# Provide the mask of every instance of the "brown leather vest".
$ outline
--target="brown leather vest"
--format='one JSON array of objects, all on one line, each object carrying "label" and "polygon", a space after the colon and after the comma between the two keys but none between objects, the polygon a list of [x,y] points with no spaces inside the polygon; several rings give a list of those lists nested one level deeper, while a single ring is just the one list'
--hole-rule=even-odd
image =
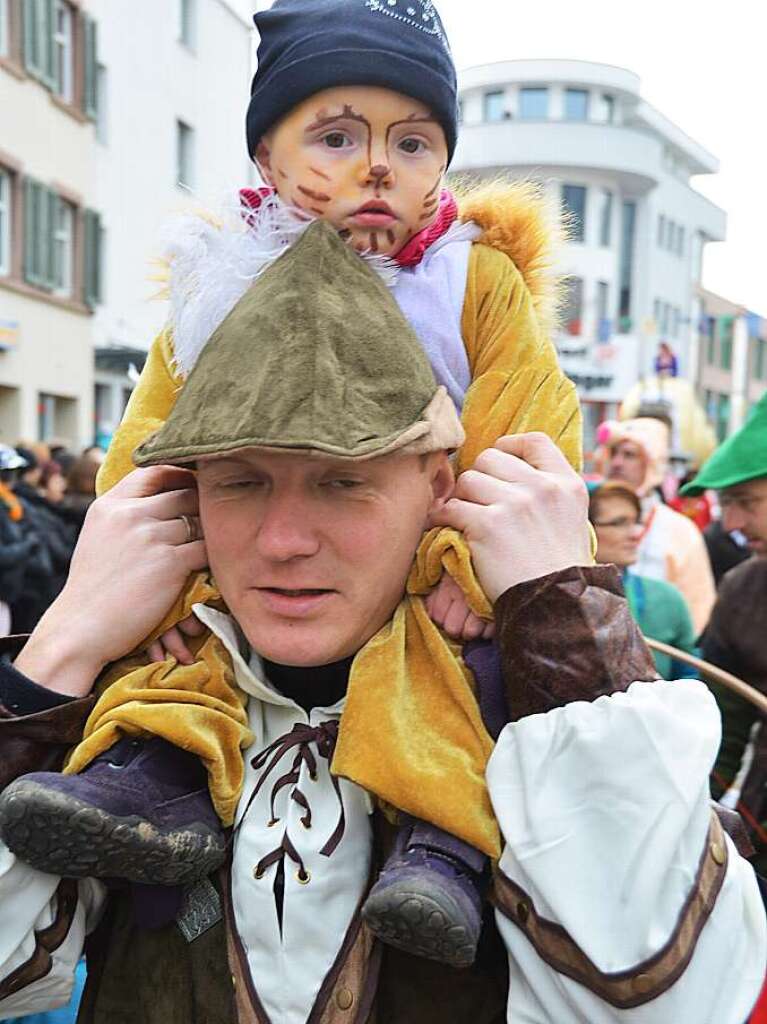
[{"label": "brown leather vest", "polygon": [[[254,990],[239,945],[227,920],[229,913],[189,943],[175,922],[154,931],[137,928],[130,893],[126,891],[112,895],[100,925],[87,942],[88,978],[77,1024],[282,1024],[266,1015]],[[508,987],[507,957],[489,907],[477,959],[472,969],[458,970],[408,955],[376,942],[358,920],[351,927],[337,961],[322,987],[306,1024],[467,1024],[505,1024]]]}]

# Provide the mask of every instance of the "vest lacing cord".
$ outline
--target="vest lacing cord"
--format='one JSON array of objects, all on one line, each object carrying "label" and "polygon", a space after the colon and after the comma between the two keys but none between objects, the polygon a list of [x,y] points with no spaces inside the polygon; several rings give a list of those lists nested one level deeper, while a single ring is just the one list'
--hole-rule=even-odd
[{"label": "vest lacing cord", "polygon": [[[274,782],[270,796],[270,827],[280,822],[275,810],[276,797],[285,786],[295,786],[289,796],[305,811],[299,820],[308,830],[312,825],[312,812],[309,801],[297,786],[302,765],[306,765],[311,779],[317,779],[317,760],[310,744],[315,743],[320,756],[330,762],[334,752],[338,734],[338,721],[326,721],[314,727],[298,722],[290,732],[278,738],[251,760],[251,766],[262,773],[248,801],[239,824],[239,828],[259,792],[275,767],[289,751],[297,748],[290,771],[282,775]],[[286,855],[297,865],[297,879],[304,884],[311,878],[301,857],[289,838],[286,830],[279,845],[259,861],[254,870],[255,877],[259,878],[270,866],[283,860]],[[339,845],[345,831],[345,810],[338,778],[330,773],[331,780],[339,803],[339,818],[333,833],[319,852],[329,858]]]}]

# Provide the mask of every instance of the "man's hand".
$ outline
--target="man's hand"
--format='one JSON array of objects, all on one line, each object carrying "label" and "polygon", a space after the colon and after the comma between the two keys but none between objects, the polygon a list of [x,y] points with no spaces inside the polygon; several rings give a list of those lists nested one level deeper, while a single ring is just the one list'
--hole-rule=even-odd
[{"label": "man's hand", "polygon": [[494,634],[494,623],[482,619],[471,611],[464,595],[459,586],[449,575],[444,574],[437,585],[425,599],[425,605],[430,618],[452,638],[464,642],[480,638],[491,639]]},{"label": "man's hand", "polygon": [[181,591],[190,573],[206,567],[207,558],[204,540],[190,539],[188,525],[199,528],[199,507],[194,475],[189,470],[163,466],[136,470],[94,502],[88,512],[64,589],[43,617],[15,663],[17,668],[41,685],[76,696],[86,696],[104,665],[132,651],[161,621]]},{"label": "man's hand", "polygon": [[479,580],[489,599],[494,602],[508,589],[518,584],[575,565],[591,565],[591,547],[587,516],[588,497],[585,485],[553,442],[541,432],[502,437],[478,457],[473,467],[458,478],[453,497],[431,519],[432,525],[451,526],[461,531],[468,541]]}]

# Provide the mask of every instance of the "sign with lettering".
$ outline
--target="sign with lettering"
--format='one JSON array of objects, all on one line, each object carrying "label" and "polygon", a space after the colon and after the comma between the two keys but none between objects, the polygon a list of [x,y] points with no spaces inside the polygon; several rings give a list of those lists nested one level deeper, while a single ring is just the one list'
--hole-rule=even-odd
[{"label": "sign with lettering", "polygon": [[19,322],[12,320],[0,318],[0,350],[16,349],[19,339]]}]

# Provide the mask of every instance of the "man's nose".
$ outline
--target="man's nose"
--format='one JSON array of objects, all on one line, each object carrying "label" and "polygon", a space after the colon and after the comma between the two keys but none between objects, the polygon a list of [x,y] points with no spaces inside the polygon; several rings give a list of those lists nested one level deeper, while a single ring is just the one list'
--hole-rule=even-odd
[{"label": "man's nose", "polygon": [[262,517],[256,538],[256,548],[260,556],[270,561],[283,562],[298,558],[306,558],[316,554],[319,548],[318,535],[308,511],[297,498],[289,499],[282,499],[272,496]]},{"label": "man's nose", "polygon": [[745,524],[745,516],[737,505],[728,505],[723,507],[722,512],[722,521],[724,529],[728,533],[733,531],[742,529]]}]

